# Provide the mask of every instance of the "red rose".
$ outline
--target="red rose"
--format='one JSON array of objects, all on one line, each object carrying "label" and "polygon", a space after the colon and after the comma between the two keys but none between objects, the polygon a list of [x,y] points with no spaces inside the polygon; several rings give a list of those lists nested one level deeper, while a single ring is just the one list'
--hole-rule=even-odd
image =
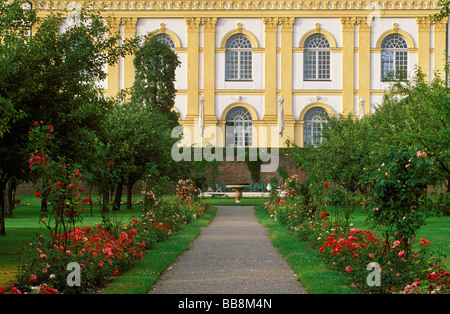
[{"label": "red rose", "polygon": [[37,196],[35,197],[40,197],[42,193],[43,192],[39,191],[35,194]]},{"label": "red rose", "polygon": [[134,235],[137,234],[137,231],[134,229],[130,230],[129,233],[130,235]]},{"label": "red rose", "polygon": [[110,169],[113,169],[113,165],[114,167],[113,163],[110,163],[108,164]]},{"label": "red rose", "polygon": [[327,183],[325,183],[324,186],[326,188],[330,185]]},{"label": "red rose", "polygon": [[119,273],[119,271],[117,270],[116,271],[115,269],[114,274],[116,277]]}]

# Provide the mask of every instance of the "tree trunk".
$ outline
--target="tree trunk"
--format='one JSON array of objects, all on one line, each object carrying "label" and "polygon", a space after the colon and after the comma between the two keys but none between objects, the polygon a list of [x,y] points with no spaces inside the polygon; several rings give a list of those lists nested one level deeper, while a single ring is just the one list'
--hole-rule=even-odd
[{"label": "tree trunk", "polygon": [[47,189],[43,189],[43,191],[41,195],[41,212],[47,212],[48,208],[48,204],[47,201],[48,197],[48,193]]},{"label": "tree trunk", "polygon": [[107,190],[106,189],[103,193],[103,199],[102,212],[104,213],[108,213],[109,211],[109,191]]},{"label": "tree trunk", "polygon": [[129,179],[127,183],[127,202],[126,207],[127,209],[131,209],[132,207],[132,192],[133,186],[135,182],[131,179]]},{"label": "tree trunk", "polygon": [[5,224],[5,208],[4,195],[6,184],[5,182],[1,181],[0,182],[0,235],[6,235]]},{"label": "tree trunk", "polygon": [[120,206],[121,202],[122,192],[124,184],[123,180],[121,180],[119,184],[116,186],[115,197],[114,203],[113,210],[119,211],[120,210]]},{"label": "tree trunk", "polygon": [[5,189],[4,200],[4,204],[5,208],[4,213],[5,217],[12,217],[12,211],[14,206],[14,202],[13,191],[14,193],[13,186],[13,180],[14,179],[10,178],[7,183]]}]

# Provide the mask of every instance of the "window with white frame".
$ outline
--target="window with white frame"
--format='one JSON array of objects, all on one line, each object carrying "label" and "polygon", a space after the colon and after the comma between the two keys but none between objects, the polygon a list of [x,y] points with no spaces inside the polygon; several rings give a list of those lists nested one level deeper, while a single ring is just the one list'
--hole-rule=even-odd
[{"label": "window with white frame", "polygon": [[316,147],[322,142],[322,132],[323,128],[327,126],[327,122],[328,114],[324,108],[318,107],[313,107],[307,111],[304,117],[303,133],[303,137],[304,147],[310,144]]},{"label": "window with white frame", "polygon": [[313,34],[306,39],[304,46],[304,80],[330,80],[330,44],[327,38],[320,34]]},{"label": "window with white frame", "polygon": [[162,43],[166,44],[166,45],[172,49],[175,49],[175,43],[174,41],[169,35],[165,34],[157,34],[155,37],[155,39]]},{"label": "window with white frame", "polygon": [[381,80],[385,81],[398,80],[402,78],[405,78],[405,74],[407,70],[408,55],[407,50],[407,42],[401,35],[397,34],[393,34],[388,36],[382,41],[381,48],[382,48],[381,55]]},{"label": "window with white frame", "polygon": [[252,80],[252,46],[251,42],[248,37],[242,34],[237,34],[230,37],[227,41],[225,46],[226,50],[225,55],[225,80]]},{"label": "window with white frame", "polygon": [[225,132],[226,134],[226,147],[248,147],[252,146],[252,117],[250,113],[246,108],[242,107],[235,107],[228,112],[226,116]]}]

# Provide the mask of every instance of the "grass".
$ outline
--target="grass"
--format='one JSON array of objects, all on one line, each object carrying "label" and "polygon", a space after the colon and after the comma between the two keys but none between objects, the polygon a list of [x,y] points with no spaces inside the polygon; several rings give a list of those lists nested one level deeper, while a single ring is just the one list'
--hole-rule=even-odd
[{"label": "grass", "polygon": [[[13,217],[5,219],[6,236],[0,236],[0,286],[7,286],[11,280],[17,273],[18,262],[21,249],[30,243],[37,234],[42,234],[48,232],[39,221],[40,213],[40,200],[33,195],[18,195],[17,198],[20,198],[25,205],[23,206],[17,206],[13,212]],[[88,207],[86,214],[82,214],[82,221],[79,226],[94,226],[102,222],[100,211],[100,206],[93,206],[93,217]],[[129,222],[131,218],[141,214],[141,210],[136,207],[128,210],[123,206],[119,212],[113,214],[116,220],[124,222]]]},{"label": "grass", "polygon": [[308,247],[308,243],[300,240],[297,236],[287,230],[285,226],[280,224],[272,219],[265,210],[261,204],[255,207],[255,213],[261,224],[268,229],[268,233],[272,240],[272,244],[277,248],[280,253],[289,264],[292,269],[297,275],[299,280],[302,284],[309,294],[353,294],[357,293],[356,289],[352,288],[347,277],[340,273],[332,271],[328,265],[318,256],[317,252]]},{"label": "grass", "polygon": [[[156,244],[155,248],[145,252],[144,259],[136,264],[134,268],[114,278],[112,283],[102,292],[106,294],[138,294],[147,293],[158,279],[160,274],[183,252],[189,248],[191,243],[200,233],[200,229],[208,224],[213,218],[216,212],[215,208],[211,207],[208,211],[198,219],[187,225],[179,232],[164,242]],[[25,246],[38,234],[48,231],[43,229],[39,221],[40,204],[38,199],[33,196],[23,195],[17,196],[27,205],[16,207],[12,218],[7,218],[5,222],[7,235],[0,237],[0,286],[8,286],[16,274],[20,251]],[[101,223],[100,206],[93,206],[93,217],[89,208],[83,217],[82,222],[78,225],[83,226],[87,225],[92,226]],[[141,214],[141,210],[136,206],[131,209],[121,209],[118,213],[114,213],[116,219],[125,223]]]},{"label": "grass", "polygon": [[[417,239],[424,238],[431,242],[430,247],[434,250],[442,254],[441,264],[450,269],[450,216],[442,216],[440,217],[431,217],[426,220],[426,224],[417,232],[416,237]],[[367,213],[363,213],[359,207],[352,214],[350,221],[353,225],[354,228],[366,229],[370,229],[366,222]]]},{"label": "grass", "polygon": [[[204,200],[214,206],[255,206],[255,212],[261,224],[267,229],[273,244],[287,261],[309,293],[314,294],[349,294],[357,292],[350,285],[346,276],[331,270],[318,255],[316,251],[310,249],[307,242],[303,242],[281,225],[270,218],[263,208],[266,199],[245,198],[241,199],[241,203],[235,203],[234,198],[213,198]],[[131,270],[114,278],[113,282],[102,292],[105,294],[136,294],[147,293],[158,279],[161,273],[183,252],[189,248],[192,242],[200,233],[200,229],[204,227],[214,218],[216,211],[210,210],[200,218],[183,228],[182,232],[176,234],[165,242],[157,244],[155,248],[145,253],[144,259]],[[17,266],[19,250],[29,243],[37,233],[43,232],[38,218],[40,207],[39,200],[32,196],[19,196],[27,206],[17,206],[14,212],[14,217],[6,219],[6,236],[0,236],[0,286],[7,286],[9,282],[14,276]],[[427,220],[427,224],[417,234],[418,238],[425,238],[430,241],[433,248],[444,252],[450,252],[450,217],[435,217]],[[94,206],[93,217],[89,211],[83,216],[82,224],[91,226],[101,222],[100,206]],[[351,221],[356,228],[368,229],[365,223],[366,214],[357,209],[352,215]],[[141,213],[140,209],[135,207],[130,210],[122,209],[115,218],[127,222]],[[450,256],[444,258],[441,263],[450,269]]]},{"label": "grass", "polygon": [[183,227],[183,229],[172,237],[165,241],[157,244],[155,248],[146,252],[143,259],[134,268],[119,276],[114,278],[114,281],[101,293],[106,294],[139,294],[148,293],[159,278],[160,274],[164,272],[172,263],[176,261],[177,257],[190,247],[192,242],[200,233],[202,228],[207,226],[216,215],[216,209],[211,207],[206,213],[191,223]]}]

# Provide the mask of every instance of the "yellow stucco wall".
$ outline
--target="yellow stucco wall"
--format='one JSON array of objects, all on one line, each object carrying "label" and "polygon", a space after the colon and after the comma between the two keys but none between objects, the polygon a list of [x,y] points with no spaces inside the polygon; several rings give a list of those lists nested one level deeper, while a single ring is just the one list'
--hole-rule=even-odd
[{"label": "yellow stucco wall", "polygon": [[[105,1],[79,2],[84,6],[96,10],[103,9],[106,20],[113,31],[121,31],[124,37],[136,36],[136,29],[139,19],[183,19],[185,23],[185,39],[180,40],[177,33],[164,27],[163,23],[159,29],[148,30],[169,34],[176,43],[175,52],[186,54],[185,76],[179,80],[185,80],[186,88],[178,91],[184,102],[180,107],[185,108],[181,124],[194,130],[199,111],[199,101],[202,96],[205,100],[205,126],[225,127],[224,112],[237,102],[230,101],[224,105],[219,104],[218,99],[221,95],[245,95],[260,96],[262,109],[256,110],[243,100],[242,104],[252,109],[253,122],[256,127],[262,126],[271,127],[277,125],[277,98],[282,96],[284,107],[285,127],[280,145],[285,146],[287,140],[301,146],[303,141],[303,116],[308,108],[317,103],[331,113],[354,113],[360,99],[365,98],[365,113],[369,112],[371,98],[384,92],[381,88],[373,88],[374,57],[381,53],[380,44],[384,37],[396,33],[401,34],[408,43],[408,52],[429,78],[435,70],[443,70],[446,52],[447,22],[432,23],[428,17],[438,11],[438,0],[418,1],[217,1],[175,1]],[[218,55],[225,53],[224,43],[231,35],[243,33],[252,41],[254,55],[263,54],[263,64],[252,64],[262,70],[261,80],[262,88],[234,88],[220,89],[216,86],[219,78],[217,70]],[[331,84],[312,89],[294,87],[294,77],[298,68],[294,63],[294,53],[303,53],[302,45],[308,36],[316,33],[324,35],[331,43],[332,62],[341,64],[336,83],[340,88],[328,88]],[[114,95],[122,88],[130,87],[134,79],[133,56],[122,59],[121,64],[108,68],[107,95]],[[219,38],[215,27],[220,19],[261,19],[263,37],[258,38],[241,23],[229,29]],[[414,35],[402,28],[402,22],[390,24],[388,30],[376,38],[373,29],[373,18],[394,19],[400,21],[407,19],[413,20],[418,25]],[[341,28],[337,30],[318,23],[306,32],[296,35],[295,21],[314,18],[338,20]],[[38,1],[33,5],[44,10],[41,14],[51,11],[59,11],[68,7],[68,1]],[[323,98],[300,107],[294,104],[296,95]],[[327,97],[340,98],[340,103],[333,106],[322,100]],[[121,65],[123,69],[123,78],[119,78]]]}]

